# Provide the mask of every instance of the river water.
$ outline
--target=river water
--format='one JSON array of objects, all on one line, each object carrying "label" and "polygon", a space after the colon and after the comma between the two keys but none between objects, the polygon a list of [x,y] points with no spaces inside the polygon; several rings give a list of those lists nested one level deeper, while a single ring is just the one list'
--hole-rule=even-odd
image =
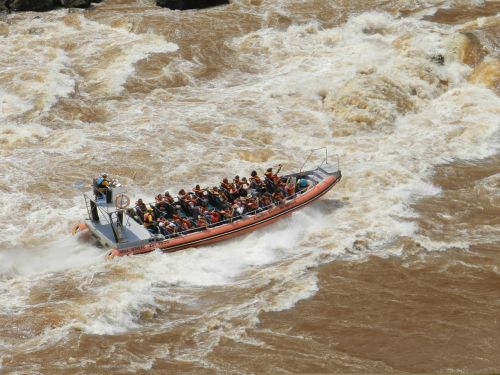
[{"label": "river water", "polygon": [[[233,0],[230,6],[183,12],[157,8],[152,0],[107,0],[91,9],[3,15],[0,25],[0,373],[39,374],[205,373],[364,372],[453,372],[500,372],[500,116],[499,1],[459,0],[377,0],[363,1]],[[105,261],[103,250],[70,237],[71,226],[86,217],[81,191],[96,174],[105,171],[126,185],[130,196],[149,200],[162,191],[217,183],[220,179],[283,163],[286,170],[298,169],[311,149],[326,146],[339,157],[344,179],[322,200],[267,228],[227,242],[166,255],[158,253]]]}]

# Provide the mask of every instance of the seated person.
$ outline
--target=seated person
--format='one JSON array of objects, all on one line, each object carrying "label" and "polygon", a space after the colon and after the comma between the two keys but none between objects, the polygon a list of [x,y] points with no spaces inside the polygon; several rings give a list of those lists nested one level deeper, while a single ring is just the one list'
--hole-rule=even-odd
[{"label": "seated person", "polygon": [[158,204],[162,202],[163,202],[163,198],[162,194],[158,194],[155,198],[155,203]]},{"label": "seated person", "polygon": [[259,206],[256,198],[247,198],[245,202],[245,206],[246,212],[253,213],[259,208]]},{"label": "seated person", "polygon": [[240,188],[235,185],[236,184],[231,184],[231,186],[228,192],[230,198],[227,200],[232,201],[233,201],[239,197],[240,195]]},{"label": "seated person", "polygon": [[202,189],[198,183],[193,190],[197,200],[197,203],[195,204],[200,205],[207,206],[208,202],[208,193],[207,189]]},{"label": "seated person", "polygon": [[310,184],[308,180],[307,180],[305,176],[300,176],[297,180],[296,186],[296,190],[297,192],[301,192],[307,190]]},{"label": "seated person", "polygon": [[147,210],[147,206],[146,205],[141,198],[135,203],[135,209],[138,215],[142,218],[142,217]]},{"label": "seated person", "polygon": [[221,208],[224,206],[225,202],[225,196],[219,190],[217,187],[213,187],[213,188],[209,190],[209,196],[208,200],[214,207]]},{"label": "seated person", "polygon": [[178,193],[177,200],[178,198],[178,202],[176,202],[184,212],[185,214],[189,216],[191,214],[189,204],[191,201],[191,197],[186,193],[184,189],[181,189]]},{"label": "seated person", "polygon": [[143,217],[143,222],[144,227],[150,232],[154,234],[158,233],[157,223],[154,218],[153,213],[153,209],[149,207]]},{"label": "seated person", "polygon": [[285,191],[287,196],[289,197],[294,195],[296,190],[296,187],[294,183],[289,181],[290,182],[287,182],[284,188]]},{"label": "seated person", "polygon": [[240,187],[242,183],[239,176],[237,174],[233,180],[233,183],[237,189],[238,188]]},{"label": "seated person", "polygon": [[180,190],[179,191],[177,197],[182,200],[184,200],[186,197],[187,196],[185,191],[186,190],[182,189]]},{"label": "seated person", "polygon": [[163,200],[168,203],[172,205],[173,205],[174,201],[174,199],[170,194],[168,191],[166,191],[163,197]]},{"label": "seated person", "polygon": [[185,217],[181,219],[181,227],[183,231],[187,230],[192,228],[192,225],[191,220],[186,217]]},{"label": "seated person", "polygon": [[165,217],[161,216],[158,220],[158,225],[160,233],[164,235],[164,236],[168,236],[174,234],[176,231],[175,225],[171,224]]},{"label": "seated person", "polygon": [[260,177],[258,175],[256,171],[255,170],[251,172],[250,183],[250,188],[255,189],[258,193],[262,192],[264,188],[264,184]]},{"label": "seated person", "polygon": [[260,200],[260,207],[264,209],[270,208],[271,205],[272,207],[273,201],[272,203],[272,198],[270,194],[266,192],[266,193],[263,194]]},{"label": "seated person", "polygon": [[245,180],[245,183],[242,184],[239,190],[239,196],[242,197],[248,197],[249,187]]},{"label": "seated person", "polygon": [[208,225],[208,223],[206,219],[205,219],[201,214],[196,222],[196,226],[199,227],[206,229]]},{"label": "seated person", "polygon": [[240,216],[244,214],[245,212],[245,207],[242,203],[241,201],[235,201],[235,202],[232,206],[233,210],[233,214],[236,216]]},{"label": "seated person", "polygon": [[285,197],[281,190],[276,190],[272,195],[273,200],[278,204],[284,203],[283,202]]},{"label": "seated person", "polygon": [[231,185],[228,180],[227,178],[223,178],[223,179],[220,185],[221,189],[228,191],[230,190],[231,186]]},{"label": "seated person", "polygon": [[181,230],[182,226],[182,222],[181,217],[176,214],[175,213],[172,217],[171,222],[172,223],[174,224],[177,230],[177,231]]},{"label": "seated person", "polygon": [[279,184],[280,178],[278,174],[281,169],[283,165],[279,164],[279,167],[275,174],[272,168],[268,168],[266,172],[265,173],[265,178],[264,182],[267,190],[268,192],[273,193],[279,188]]}]

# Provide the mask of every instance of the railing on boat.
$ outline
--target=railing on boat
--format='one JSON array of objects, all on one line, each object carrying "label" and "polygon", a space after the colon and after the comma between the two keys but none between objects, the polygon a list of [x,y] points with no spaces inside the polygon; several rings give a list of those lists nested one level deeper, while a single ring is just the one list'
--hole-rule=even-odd
[{"label": "railing on boat", "polygon": [[[115,242],[118,243],[122,237],[123,229],[124,225],[123,221],[125,216],[127,216],[127,224],[130,217],[127,215],[125,215],[125,209],[120,209],[108,210],[109,206],[106,205],[104,206],[99,205],[97,197],[94,200],[85,193],[84,192],[84,197],[89,219],[95,222],[101,222],[101,220],[104,220],[104,224],[110,225],[115,239]],[[104,199],[105,203],[107,201]]]},{"label": "railing on boat", "polygon": [[[323,147],[311,150],[310,152],[303,163],[298,173],[302,172],[302,171],[304,167],[311,157],[312,155],[318,151],[323,150],[325,151],[325,155],[324,158],[318,166],[317,168],[319,168],[323,165],[328,163],[328,149],[325,145],[325,147]],[[340,170],[340,159],[338,154],[333,154],[333,156],[335,156],[337,160],[337,170]]]}]

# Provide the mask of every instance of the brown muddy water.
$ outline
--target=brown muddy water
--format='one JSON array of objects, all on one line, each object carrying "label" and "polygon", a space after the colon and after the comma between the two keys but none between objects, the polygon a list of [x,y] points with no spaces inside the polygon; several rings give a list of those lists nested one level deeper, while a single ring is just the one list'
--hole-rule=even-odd
[{"label": "brown muddy water", "polygon": [[[296,1],[234,0],[228,7],[182,12],[158,8],[149,0],[106,0],[91,9],[1,15],[0,24],[0,374],[244,373],[500,373],[500,131],[499,1]],[[71,226],[86,217],[82,193],[91,178],[104,170],[126,185],[130,196],[150,200],[161,191],[218,183],[222,177],[284,163],[287,170],[298,170],[311,149],[326,146],[339,157],[344,180],[319,202],[267,228],[227,242],[167,255],[157,253],[106,261],[103,250],[70,237]]]}]

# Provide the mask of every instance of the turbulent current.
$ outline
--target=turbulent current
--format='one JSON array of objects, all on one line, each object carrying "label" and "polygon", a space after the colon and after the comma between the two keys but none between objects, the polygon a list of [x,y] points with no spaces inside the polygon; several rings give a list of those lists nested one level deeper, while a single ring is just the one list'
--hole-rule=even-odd
[{"label": "turbulent current", "polygon": [[[204,373],[375,372],[491,373],[500,371],[500,22],[498,1],[433,0],[305,1],[232,0],[229,6],[180,12],[156,7],[153,0],[107,0],[87,10],[58,10],[42,13],[23,12],[0,16],[0,373],[39,374]],[[311,150],[325,146],[339,158],[344,179],[320,201],[271,226],[229,241],[167,255],[155,253],[106,261],[103,250],[70,237],[71,227],[85,218],[86,210],[82,194],[93,177],[104,171],[127,186],[130,197],[151,201],[158,192],[218,184],[223,177],[245,176],[282,162],[286,171],[298,170]]]}]

